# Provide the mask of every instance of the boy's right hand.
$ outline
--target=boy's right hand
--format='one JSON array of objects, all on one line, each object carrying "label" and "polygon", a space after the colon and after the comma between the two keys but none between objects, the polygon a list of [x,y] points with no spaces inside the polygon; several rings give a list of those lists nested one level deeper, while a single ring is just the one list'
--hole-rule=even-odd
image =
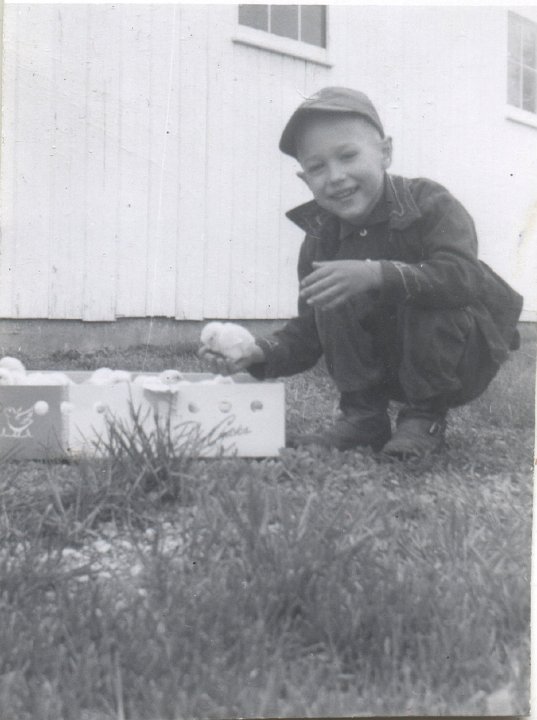
[{"label": "boy's right hand", "polygon": [[215,374],[226,375],[231,375],[245,370],[251,365],[265,361],[265,356],[263,351],[258,345],[254,345],[250,350],[245,351],[241,357],[232,359],[221,354],[213,351],[203,344],[198,353],[199,357],[208,364],[210,371]]}]

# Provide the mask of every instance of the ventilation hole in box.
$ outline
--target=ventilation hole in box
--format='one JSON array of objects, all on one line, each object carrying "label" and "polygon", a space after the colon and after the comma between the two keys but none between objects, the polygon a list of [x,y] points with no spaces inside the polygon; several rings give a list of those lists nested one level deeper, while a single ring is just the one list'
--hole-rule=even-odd
[{"label": "ventilation hole in box", "polygon": [[255,400],[251,402],[250,407],[253,412],[259,411],[263,409],[263,405],[262,401],[258,400]]},{"label": "ventilation hole in box", "polygon": [[218,407],[222,413],[227,413],[231,411],[232,407],[232,406],[231,402],[225,400],[220,402]]},{"label": "ventilation hole in box", "polygon": [[196,403],[192,402],[191,401],[188,405],[188,408],[189,412],[194,413],[195,413],[199,412],[200,408],[199,407]]},{"label": "ventilation hole in box", "polygon": [[49,404],[45,401],[36,401],[33,408],[35,413],[38,415],[46,415],[49,411]]},{"label": "ventilation hole in box", "polygon": [[95,402],[93,407],[94,411],[100,414],[104,413],[107,409],[107,407],[105,403],[101,401],[96,401],[98,402]]}]

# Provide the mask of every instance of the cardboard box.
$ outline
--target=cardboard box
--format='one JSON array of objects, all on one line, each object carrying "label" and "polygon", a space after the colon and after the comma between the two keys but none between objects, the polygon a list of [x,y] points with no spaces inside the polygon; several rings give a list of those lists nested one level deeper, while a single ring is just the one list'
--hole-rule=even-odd
[{"label": "cardboard box", "polygon": [[[75,384],[63,386],[42,385],[38,386],[12,385],[0,386],[0,455],[23,459],[47,459],[104,454],[110,437],[109,430],[111,425],[129,434],[137,421],[146,435],[157,433],[157,427],[177,442],[190,438],[191,454],[203,456],[225,456],[260,457],[276,455],[285,442],[285,405],[283,384],[274,382],[259,383],[246,374],[234,376],[234,383],[204,384],[212,375],[198,373],[184,374],[189,383],[154,391],[136,383],[122,383],[100,386],[87,383],[90,372],[66,372]],[[143,374],[144,378],[156,379],[159,375]]]}]

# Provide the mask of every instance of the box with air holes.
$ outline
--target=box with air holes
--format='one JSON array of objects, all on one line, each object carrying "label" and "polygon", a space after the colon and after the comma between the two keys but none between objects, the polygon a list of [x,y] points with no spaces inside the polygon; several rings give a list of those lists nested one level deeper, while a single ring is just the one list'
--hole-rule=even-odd
[{"label": "box with air holes", "polygon": [[155,433],[157,421],[169,427],[172,438],[185,435],[185,428],[192,428],[199,442],[192,444],[193,452],[202,456],[225,456],[260,457],[276,455],[285,442],[284,384],[276,382],[261,383],[242,373],[229,378],[219,378],[201,373],[184,373],[179,382],[163,383],[159,374],[133,373],[129,381],[95,384],[90,381],[92,373],[86,372],[67,372],[68,383],[51,384],[50,373],[42,372],[32,385],[16,384],[0,386],[0,455],[22,459],[41,459],[104,454],[111,422],[125,429],[133,428],[135,414],[145,434]]}]

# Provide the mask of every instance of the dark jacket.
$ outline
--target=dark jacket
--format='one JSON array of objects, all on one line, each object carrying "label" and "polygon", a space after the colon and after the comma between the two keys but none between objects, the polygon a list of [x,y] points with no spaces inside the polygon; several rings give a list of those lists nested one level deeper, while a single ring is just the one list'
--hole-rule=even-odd
[{"label": "dark jacket", "polygon": [[[474,316],[489,350],[493,362],[499,364],[504,361],[518,336],[516,327],[522,307],[522,297],[477,257],[477,236],[472,218],[460,203],[441,185],[426,179],[408,179],[398,176],[386,175],[384,199],[386,240],[372,258],[381,260],[382,287],[376,301],[389,305],[409,303],[430,309],[467,308]],[[299,298],[298,316],[288,321],[282,329],[270,337],[257,339],[265,354],[267,362],[249,369],[257,377],[275,377],[294,374],[312,367],[323,353],[317,332],[314,309]],[[299,254],[298,269],[299,281],[312,271],[312,262],[333,259],[337,255],[341,234],[340,220],[312,201],[290,211],[287,216],[307,233]]]}]

